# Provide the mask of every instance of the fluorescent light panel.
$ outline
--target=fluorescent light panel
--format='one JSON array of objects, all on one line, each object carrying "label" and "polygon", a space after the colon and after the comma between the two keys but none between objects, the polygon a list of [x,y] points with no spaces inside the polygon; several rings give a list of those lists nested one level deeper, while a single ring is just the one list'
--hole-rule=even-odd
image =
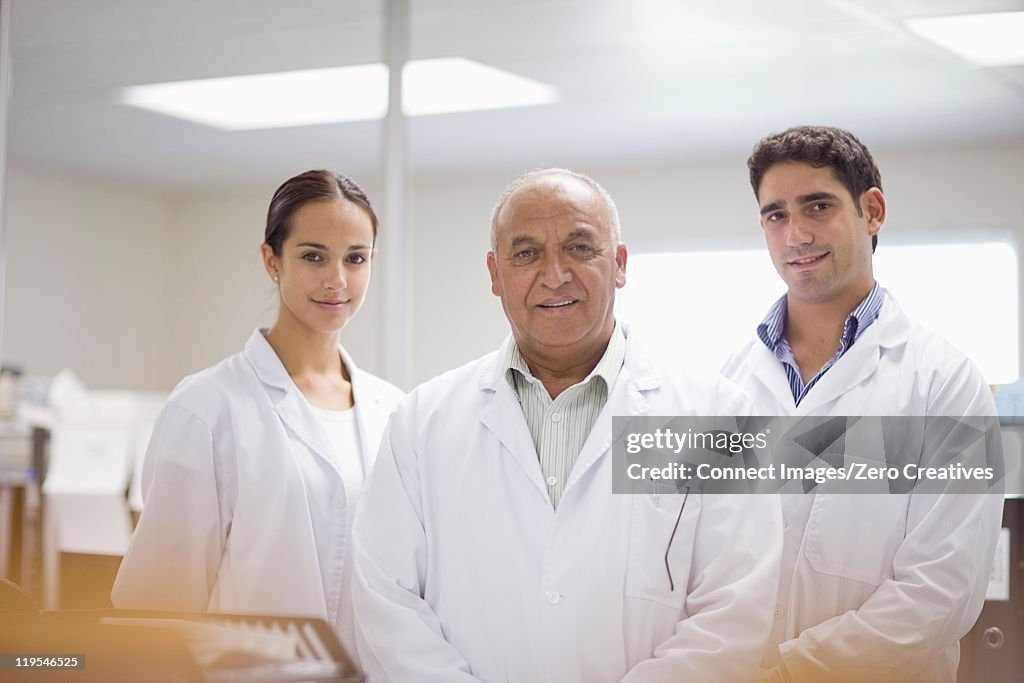
[{"label": "fluorescent light panel", "polygon": [[[121,102],[227,130],[259,129],[378,119],[384,116],[387,108],[388,70],[384,64],[363,65],[133,86],[122,90]],[[553,87],[463,58],[442,58],[408,62],[403,71],[404,112],[410,116],[538,105],[557,101],[558,93]]]},{"label": "fluorescent light panel", "polygon": [[921,36],[978,65],[990,67],[1024,64],[1024,12],[1001,12],[997,13],[977,14],[925,18],[907,21],[907,27]]}]

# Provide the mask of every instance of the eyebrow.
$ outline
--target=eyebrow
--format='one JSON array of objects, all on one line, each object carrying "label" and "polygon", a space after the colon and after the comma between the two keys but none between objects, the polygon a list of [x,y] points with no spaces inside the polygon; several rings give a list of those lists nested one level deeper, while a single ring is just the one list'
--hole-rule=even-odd
[{"label": "eyebrow", "polygon": [[[303,242],[296,245],[299,248],[311,248],[329,251],[329,248],[324,244],[313,242]],[[372,249],[369,245],[357,244],[348,247],[347,251],[352,252],[352,251],[367,250]]]},{"label": "eyebrow", "polygon": [[825,199],[837,200],[838,198],[837,194],[821,191],[801,196],[797,198],[798,204],[804,204],[822,200]]},{"label": "eyebrow", "polygon": [[520,235],[512,238],[511,243],[511,248],[514,249],[524,244],[532,244],[537,243],[537,240],[530,236]]},{"label": "eyebrow", "polygon": [[[795,202],[799,205],[820,201],[826,199],[837,200],[838,196],[833,193],[821,191],[798,196]],[[771,202],[760,209],[760,215],[764,215],[783,208],[785,202]]]},{"label": "eyebrow", "polygon": [[[595,236],[595,231],[584,228],[577,228],[569,233],[563,241],[566,242],[578,239],[585,239],[592,240]],[[524,244],[535,244],[540,242],[535,237],[524,235],[520,235],[512,238],[510,247],[515,248]]]},{"label": "eyebrow", "polygon": [[592,230],[583,228],[579,228],[570,232],[565,241],[569,241],[582,238],[589,239],[593,239],[596,233]]}]

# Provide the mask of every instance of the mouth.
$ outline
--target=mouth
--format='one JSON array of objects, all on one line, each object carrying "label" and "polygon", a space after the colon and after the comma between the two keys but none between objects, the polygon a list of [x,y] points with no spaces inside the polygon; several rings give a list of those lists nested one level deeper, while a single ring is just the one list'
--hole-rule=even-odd
[{"label": "mouth", "polygon": [[802,268],[813,267],[825,259],[831,252],[825,252],[817,255],[807,256],[795,259],[788,260],[786,263],[790,266],[796,268]]},{"label": "mouth", "polygon": [[351,300],[319,300],[313,299],[314,303],[323,306],[334,308],[350,303]]},{"label": "mouth", "polygon": [[580,301],[573,298],[564,298],[558,300],[548,301],[537,304],[537,307],[548,310],[566,309],[574,305]]}]

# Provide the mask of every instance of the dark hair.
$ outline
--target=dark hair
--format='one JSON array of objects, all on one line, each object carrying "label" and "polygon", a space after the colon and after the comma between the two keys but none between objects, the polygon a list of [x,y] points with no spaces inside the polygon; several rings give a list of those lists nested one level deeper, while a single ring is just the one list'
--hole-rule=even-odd
[{"label": "dark hair", "polygon": [[[806,163],[818,168],[828,167],[836,179],[848,190],[855,201],[858,215],[862,214],[859,199],[863,193],[873,187],[881,188],[880,173],[867,147],[851,133],[839,128],[819,126],[797,126],[780,133],[771,134],[758,142],[747,162],[750,180],[755,196],[759,198],[760,184],[765,173],[776,164],[790,162]],[[877,234],[872,239],[872,252],[877,244]]]},{"label": "dark hair", "polygon": [[290,234],[292,217],[301,206],[311,201],[326,201],[338,198],[343,198],[361,207],[368,215],[372,222],[374,243],[377,235],[378,219],[365,193],[357,183],[345,175],[325,170],[311,170],[288,179],[275,191],[268,210],[265,233],[265,243],[270,246],[275,256],[280,256],[282,244]]}]

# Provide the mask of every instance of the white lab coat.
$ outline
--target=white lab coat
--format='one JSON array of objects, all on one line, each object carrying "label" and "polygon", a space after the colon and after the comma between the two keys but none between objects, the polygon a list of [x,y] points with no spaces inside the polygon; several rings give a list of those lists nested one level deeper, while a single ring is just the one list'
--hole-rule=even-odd
[{"label": "white lab coat", "polygon": [[524,414],[494,353],[420,386],[400,405],[383,439],[377,464],[357,513],[354,531],[355,566],[353,592],[360,657],[369,681],[420,683],[478,681],[593,683],[612,681],[735,683],[755,672],[771,619],[781,540],[781,515],[776,498],[756,495],[717,496],[690,494],[669,553],[675,589],[671,591],[665,556],[683,496],[612,495],[612,415],[734,415],[750,406],[737,388],[718,377],[706,379],[666,368],[643,354],[628,331],[625,364],[572,470],[557,510],[552,506]]},{"label": "white lab coat", "polygon": [[[784,556],[794,558],[794,572],[781,580],[790,582],[788,604],[778,606],[777,617],[786,621],[782,642],[770,645],[765,657],[766,667],[782,661],[795,681],[826,681],[840,673],[842,680],[953,683],[959,658],[958,640],[973,626],[982,606],[1001,518],[1001,495],[854,494],[844,495],[821,493],[812,501],[803,537],[788,530],[789,522],[799,516],[800,495],[783,496],[783,515],[787,526]],[[759,415],[995,416],[992,396],[975,364],[940,338],[910,321],[887,291],[878,318],[795,407],[783,366],[757,337],[728,361],[722,373],[749,391]]]},{"label": "white lab coat", "polygon": [[[182,381],[173,391],[156,422],[143,467],[144,508],[113,588],[112,598],[116,607],[310,616],[333,620],[342,599],[342,566],[350,559],[345,537],[352,511],[340,473],[332,461],[330,440],[261,331],[254,331],[242,352]],[[340,350],[352,381],[363,468],[369,473],[387,419],[403,393],[388,383],[356,368],[348,354]],[[310,503],[311,486],[325,486],[333,506],[326,510]],[[317,482],[306,481],[315,472]]]}]

